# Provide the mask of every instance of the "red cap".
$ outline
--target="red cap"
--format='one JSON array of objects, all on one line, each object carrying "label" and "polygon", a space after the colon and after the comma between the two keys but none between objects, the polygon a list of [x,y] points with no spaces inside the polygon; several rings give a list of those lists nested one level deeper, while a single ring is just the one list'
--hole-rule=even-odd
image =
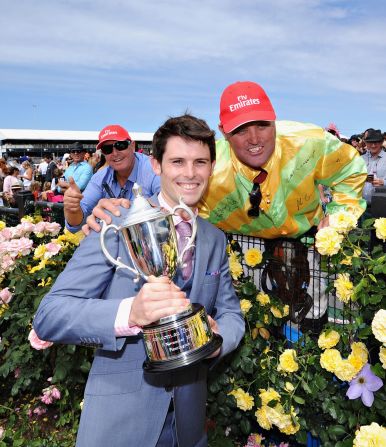
[{"label": "red cap", "polygon": [[101,130],[99,134],[99,143],[97,144],[96,149],[98,149],[102,146],[104,142],[109,141],[120,141],[131,140],[131,138],[129,134],[126,129],[119,125],[108,125]]},{"label": "red cap", "polygon": [[272,121],[276,119],[275,112],[269,99],[262,87],[254,82],[245,81],[232,84],[225,89],[221,97],[220,104],[220,123],[224,129],[225,133],[229,133],[238,127],[246,123],[254,121]]}]

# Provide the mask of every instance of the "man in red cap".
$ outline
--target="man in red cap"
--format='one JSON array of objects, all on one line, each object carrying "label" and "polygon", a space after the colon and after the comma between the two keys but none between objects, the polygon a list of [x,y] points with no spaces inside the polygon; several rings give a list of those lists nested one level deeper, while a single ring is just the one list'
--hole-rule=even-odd
[{"label": "man in red cap", "polygon": [[121,198],[132,199],[132,187],[134,183],[139,183],[146,198],[160,191],[160,180],[152,170],[148,155],[135,153],[135,144],[126,129],[119,125],[108,125],[99,132],[99,140],[97,148],[101,150],[107,161],[108,167],[97,172],[92,177],[83,193],[72,179],[69,180],[69,187],[64,194],[64,210],[67,228],[73,232],[79,230],[100,199],[105,198]]}]

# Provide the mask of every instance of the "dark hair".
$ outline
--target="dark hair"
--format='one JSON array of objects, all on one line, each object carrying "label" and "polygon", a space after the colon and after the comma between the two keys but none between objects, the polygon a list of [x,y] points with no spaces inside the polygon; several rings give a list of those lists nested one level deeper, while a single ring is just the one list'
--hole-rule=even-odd
[{"label": "dark hair", "polygon": [[215,144],[215,132],[211,130],[205,121],[188,114],[177,117],[171,117],[155,132],[152,143],[152,156],[160,163],[161,163],[168,139],[174,136],[178,136],[187,141],[198,141],[209,147],[211,162],[215,161],[216,157]]},{"label": "dark hair", "polygon": [[44,157],[50,160],[54,159],[53,158],[52,154],[50,153],[48,153],[44,155]]},{"label": "dark hair", "polygon": [[13,175],[16,171],[18,172],[20,171],[18,167],[11,166],[8,171],[9,175]]}]

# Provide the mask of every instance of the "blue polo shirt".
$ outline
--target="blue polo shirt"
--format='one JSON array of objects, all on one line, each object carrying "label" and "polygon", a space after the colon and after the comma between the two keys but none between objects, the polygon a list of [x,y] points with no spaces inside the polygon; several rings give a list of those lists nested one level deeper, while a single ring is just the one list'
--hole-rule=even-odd
[{"label": "blue polo shirt", "polygon": [[93,174],[92,168],[88,162],[84,161],[78,163],[72,163],[66,170],[64,174],[65,179],[68,183],[70,177],[73,177],[74,181],[81,191],[85,190],[85,189]]},{"label": "blue polo shirt", "polygon": [[132,171],[124,187],[121,187],[116,178],[115,172],[110,166],[95,173],[92,177],[83,193],[83,198],[80,203],[81,208],[83,212],[83,220],[81,224],[77,226],[70,226],[66,221],[66,226],[68,230],[74,233],[80,230],[86,219],[92,212],[93,208],[97,205],[98,201],[103,198],[111,198],[102,184],[106,183],[115,197],[122,197],[130,200],[134,199],[132,191],[133,184],[136,183],[141,186],[144,197],[150,197],[160,192],[160,178],[154,172],[151,166],[149,157],[144,154],[136,152],[134,164]]}]

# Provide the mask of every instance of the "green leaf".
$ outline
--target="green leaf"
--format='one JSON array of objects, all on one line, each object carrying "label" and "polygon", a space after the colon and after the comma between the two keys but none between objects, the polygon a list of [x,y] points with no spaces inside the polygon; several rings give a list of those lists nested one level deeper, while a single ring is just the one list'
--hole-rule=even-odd
[{"label": "green leaf", "polygon": [[383,296],[379,294],[370,294],[369,296],[369,300],[371,304],[377,304],[381,302],[383,298]]},{"label": "green leaf", "polygon": [[328,383],[326,379],[321,375],[317,375],[314,379],[317,386],[320,391],[324,390],[327,386]]},{"label": "green leaf", "polygon": [[367,326],[365,327],[359,331],[358,336],[358,338],[362,339],[366,339],[372,332],[371,326]]},{"label": "green leaf", "polygon": [[248,419],[244,418],[240,421],[240,426],[241,430],[245,435],[249,435],[251,432],[251,425]]},{"label": "green leaf", "polygon": [[312,394],[312,391],[307,383],[306,381],[305,383],[304,379],[301,383],[302,387],[304,390],[305,391],[310,394]]},{"label": "green leaf", "polygon": [[305,404],[305,400],[302,397],[294,395],[293,397],[294,401],[301,405],[304,405]]},{"label": "green leaf", "polygon": [[328,431],[332,438],[336,439],[346,434],[346,430],[344,426],[340,425],[334,425],[329,427],[328,426]]},{"label": "green leaf", "polygon": [[255,284],[251,282],[248,282],[242,285],[241,291],[244,295],[248,296],[252,296],[256,295],[256,291],[257,292]]},{"label": "green leaf", "polygon": [[381,378],[385,378],[386,374],[386,373],[381,364],[379,363],[374,364],[376,365],[371,365],[371,371],[376,375]]},{"label": "green leaf", "polygon": [[241,370],[248,374],[252,374],[254,369],[254,364],[252,359],[248,358],[244,358],[241,362]]}]

